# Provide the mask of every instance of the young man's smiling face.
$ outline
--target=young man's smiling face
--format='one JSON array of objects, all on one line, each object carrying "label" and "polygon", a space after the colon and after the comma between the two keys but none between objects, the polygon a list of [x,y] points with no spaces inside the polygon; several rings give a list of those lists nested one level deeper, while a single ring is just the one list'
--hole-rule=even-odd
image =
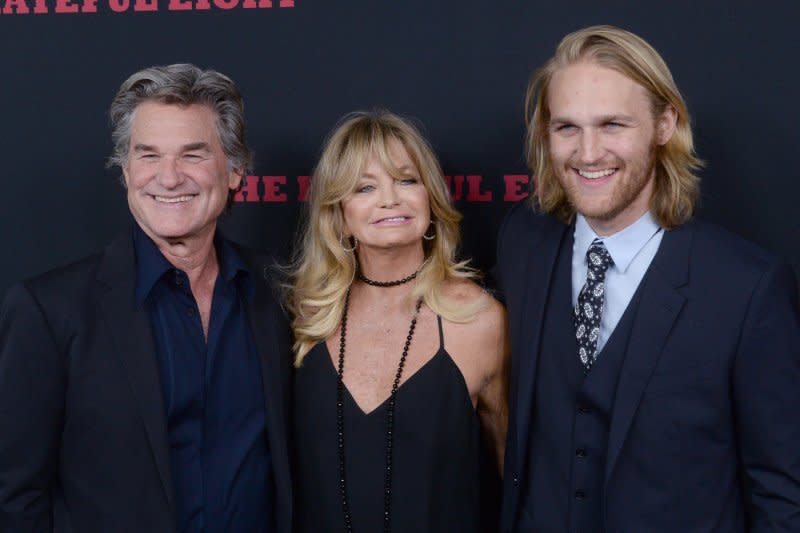
[{"label": "young man's smiling face", "polygon": [[548,130],[550,158],[555,175],[578,213],[584,215],[597,234],[610,236],[634,222],[648,210],[654,187],[656,147],[665,144],[674,132],[676,112],[670,107],[660,117],[654,117],[650,98],[642,86],[618,72],[587,60],[560,69],[554,73],[549,86],[548,104],[551,118]]}]

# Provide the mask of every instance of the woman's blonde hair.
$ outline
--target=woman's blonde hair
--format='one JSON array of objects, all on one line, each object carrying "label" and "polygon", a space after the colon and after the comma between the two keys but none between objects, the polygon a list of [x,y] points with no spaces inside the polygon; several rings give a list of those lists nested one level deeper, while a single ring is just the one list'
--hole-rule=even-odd
[{"label": "woman's blonde hair", "polygon": [[650,97],[653,116],[658,118],[670,105],[677,113],[677,127],[671,138],[665,145],[656,147],[655,186],[650,208],[656,221],[663,227],[670,228],[685,222],[693,215],[699,192],[699,179],[694,172],[702,167],[702,161],[695,156],[689,113],[686,105],[665,62],[652,46],[638,36],[616,27],[604,25],[589,27],[567,35],[558,46],[554,56],[534,73],[528,87],[525,105],[525,113],[527,128],[527,160],[536,180],[536,188],[530,199],[534,207],[553,214],[565,222],[570,222],[576,213],[553,171],[549,150],[549,129],[550,115],[548,101],[550,83],[555,72],[564,67],[583,61],[589,61],[620,73],[644,87]]},{"label": "woman's blonde hair", "polygon": [[374,154],[390,175],[398,179],[406,177],[392,162],[389,153],[389,143],[398,142],[404,147],[419,173],[421,181],[428,193],[432,222],[429,233],[435,230],[435,239],[422,241],[426,260],[416,279],[416,284],[410,296],[409,305],[420,298],[435,312],[452,321],[466,321],[478,310],[477,305],[459,305],[444,294],[445,282],[457,279],[473,279],[477,274],[463,262],[456,261],[456,251],[460,240],[459,229],[460,214],[454,207],[439,164],[428,142],[409,121],[387,111],[381,110],[373,112],[355,112],[345,116],[327,139],[322,155],[312,177],[305,216],[294,260],[290,266],[286,301],[293,318],[295,365],[299,367],[304,357],[313,346],[333,334],[341,321],[346,291],[354,279],[357,252],[349,251],[351,241],[347,238],[341,202],[354,192],[368,158]]}]

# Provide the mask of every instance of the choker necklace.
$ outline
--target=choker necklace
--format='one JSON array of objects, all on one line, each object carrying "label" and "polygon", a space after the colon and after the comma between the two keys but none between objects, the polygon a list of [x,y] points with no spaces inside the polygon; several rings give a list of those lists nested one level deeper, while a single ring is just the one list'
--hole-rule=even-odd
[{"label": "choker necklace", "polygon": [[[387,402],[385,463],[384,472],[384,499],[383,532],[387,533],[391,532],[391,512],[392,460],[394,415],[396,397],[402,373],[416,326],[417,320],[422,303],[421,298],[417,302],[395,376],[389,398]],[[347,533],[352,533],[352,521],[347,494],[345,470],[344,437],[344,418],[343,409],[344,389],[343,378],[347,317],[350,294],[350,287],[346,293],[341,326],[337,375],[337,416],[339,486],[345,523],[345,529]],[[395,284],[405,283],[417,275],[416,271],[412,276]]]},{"label": "choker necklace", "polygon": [[415,279],[424,265],[424,262],[415,272],[399,280],[381,281],[372,280],[364,275],[360,268],[355,269],[358,279],[371,286],[384,287],[392,287],[404,284]]}]

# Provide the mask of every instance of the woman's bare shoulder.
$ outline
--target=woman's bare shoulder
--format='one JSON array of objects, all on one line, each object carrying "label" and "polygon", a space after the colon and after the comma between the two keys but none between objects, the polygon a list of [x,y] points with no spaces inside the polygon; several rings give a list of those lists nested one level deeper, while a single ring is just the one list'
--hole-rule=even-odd
[{"label": "woman's bare shoulder", "polygon": [[444,294],[454,303],[466,306],[477,305],[476,314],[469,320],[462,323],[451,322],[451,327],[461,335],[464,335],[472,341],[484,339],[488,342],[494,342],[505,336],[505,328],[506,316],[504,307],[486,290],[473,281],[463,280],[457,280],[449,283]]}]

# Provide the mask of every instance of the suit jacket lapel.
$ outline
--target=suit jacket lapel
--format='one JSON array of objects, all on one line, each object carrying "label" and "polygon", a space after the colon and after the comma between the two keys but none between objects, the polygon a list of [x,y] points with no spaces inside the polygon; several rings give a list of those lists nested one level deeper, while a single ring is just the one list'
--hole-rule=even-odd
[{"label": "suit jacket lapel", "polygon": [[108,325],[115,348],[125,370],[153,452],[154,459],[169,506],[174,512],[173,491],[165,411],[149,316],[144,308],[136,305],[135,300],[136,266],[131,231],[126,231],[111,243],[107,248],[97,276],[101,288],[98,294],[99,304],[103,312],[103,317]]},{"label": "suit jacket lapel", "polygon": [[606,484],[618,458],[646,387],[660,357],[669,334],[685,302],[685,298],[677,289],[688,282],[688,261],[693,230],[690,224],[667,231],[642,283],[642,292],[628,343],[627,354],[620,373],[611,423],[606,464],[605,478]]},{"label": "suit jacket lapel", "polygon": [[512,373],[517,384],[515,414],[516,418],[517,452],[516,463],[521,470],[526,461],[522,459],[526,456],[530,422],[532,414],[537,365],[543,320],[548,294],[562,239],[569,227],[547,217],[544,227],[538,238],[528,242],[522,241],[526,251],[522,273],[525,280],[523,304],[517,319],[521,342],[514,350],[516,356],[512,363]]},{"label": "suit jacket lapel", "polygon": [[[261,363],[262,381],[266,405],[268,439],[279,500],[288,495],[291,485],[289,470],[289,456],[287,446],[287,422],[288,382],[290,353],[288,324],[275,300],[264,273],[264,264],[252,269],[256,285],[255,293],[248,305],[248,313],[252,332]],[[291,505],[290,498],[284,501],[285,505]]]}]

